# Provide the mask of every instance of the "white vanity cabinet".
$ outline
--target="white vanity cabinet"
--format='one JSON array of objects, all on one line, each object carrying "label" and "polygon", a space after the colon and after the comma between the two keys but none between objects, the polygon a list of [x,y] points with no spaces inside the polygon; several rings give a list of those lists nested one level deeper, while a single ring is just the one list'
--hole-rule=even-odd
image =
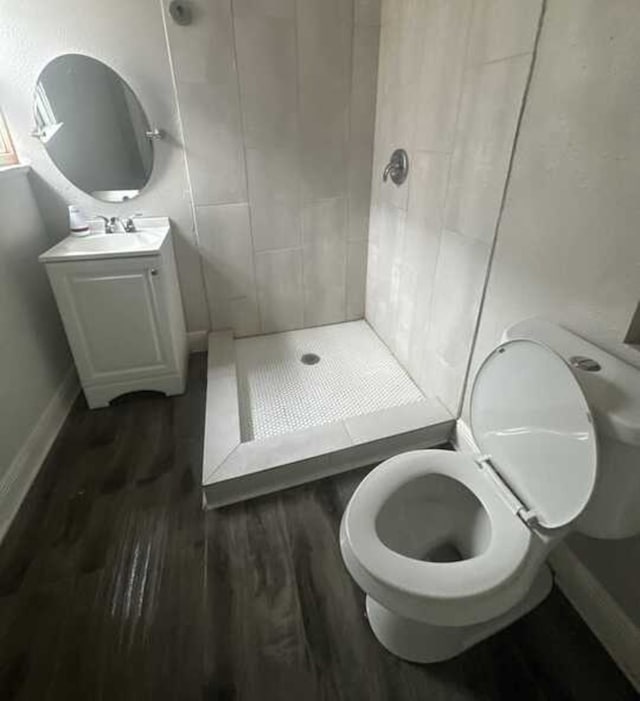
[{"label": "white vanity cabinet", "polygon": [[169,224],[165,218],[135,220],[140,231],[120,234],[93,234],[84,238],[69,237],[39,257],[46,267],[88,403],[91,408],[103,407],[120,394],[141,390],[156,390],[172,396],[185,390],[187,357],[186,333]]}]

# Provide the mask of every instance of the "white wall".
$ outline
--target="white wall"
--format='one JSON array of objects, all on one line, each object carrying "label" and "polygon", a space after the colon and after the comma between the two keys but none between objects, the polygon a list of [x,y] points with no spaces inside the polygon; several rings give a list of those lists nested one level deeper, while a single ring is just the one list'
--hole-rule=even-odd
[{"label": "white wall", "polygon": [[[383,0],[368,266],[366,317],[426,394],[438,396],[453,413],[457,414],[523,95],[528,75],[541,8],[540,0],[516,3],[511,0],[437,0],[419,3],[396,0]],[[405,147],[411,161],[408,181],[400,187],[381,181],[382,172],[394,148]]]},{"label": "white wall", "polygon": [[[51,241],[45,228],[32,193],[26,172],[14,169],[0,172],[0,211],[3,219],[0,228],[0,369],[0,405],[3,409],[0,424],[0,495],[4,498],[9,487],[5,487],[4,480],[14,460],[73,365],[45,271],[37,260],[38,255],[50,245]],[[4,502],[0,506],[0,527],[2,527],[5,506]]]},{"label": "white wall", "polygon": [[[0,101],[21,159],[30,161],[37,177],[33,178],[34,189],[49,231],[57,239],[64,235],[67,227],[65,210],[68,203],[77,203],[90,214],[123,215],[139,211],[149,214],[167,215],[173,220],[177,259],[188,330],[208,329],[209,321],[200,260],[196,246],[191,202],[181,142],[182,140],[159,0],[142,0],[81,3],[76,0],[58,0],[14,2],[0,0],[0,66]],[[32,93],[39,73],[49,60],[63,53],[85,53],[101,60],[118,72],[137,94],[152,124],[166,130],[168,138],[157,145],[154,171],[149,184],[140,197],[128,204],[109,204],[96,201],[69,183],[54,166],[40,143],[29,136],[34,122],[32,115]]]},{"label": "white wall", "polygon": [[379,24],[379,0],[277,0],[268,3],[255,0],[193,0],[193,24],[185,28],[166,21],[181,111],[209,304],[211,328],[233,328],[237,336],[338,322],[363,316]]},{"label": "white wall", "polygon": [[[167,0],[83,4],[75,0],[31,1],[17,4],[0,0],[0,16],[12,18],[0,26],[0,99],[21,157],[33,163],[37,197],[47,222],[59,238],[66,232],[66,203],[79,203],[88,213],[129,214],[135,211],[169,215],[174,224],[179,274],[189,331],[232,327],[239,335],[340,321],[363,316],[367,233],[380,0],[279,0],[266,4],[249,0],[193,1],[194,21],[190,27],[177,27],[167,16]],[[166,129],[169,138],[158,144],[152,180],[137,200],[122,205],[99,203],[70,184],[55,168],[39,143],[28,136],[33,124],[31,112],[32,90],[40,71],[52,57],[69,52],[86,53],[108,64],[126,80],[139,97],[153,125]],[[166,17],[180,106],[175,98],[172,71],[164,34],[163,11]],[[183,121],[191,180],[185,172],[180,115]]]},{"label": "white wall", "polygon": [[[635,0],[548,0],[530,91],[515,154],[514,165],[497,242],[472,365],[472,372],[498,341],[503,328],[525,317],[540,316],[555,320],[605,346],[622,340],[640,297],[640,89],[637,77],[640,60],[640,4]],[[615,543],[576,537],[571,543],[576,553],[640,628],[640,537]],[[640,365],[638,351],[630,351],[626,357]]]}]

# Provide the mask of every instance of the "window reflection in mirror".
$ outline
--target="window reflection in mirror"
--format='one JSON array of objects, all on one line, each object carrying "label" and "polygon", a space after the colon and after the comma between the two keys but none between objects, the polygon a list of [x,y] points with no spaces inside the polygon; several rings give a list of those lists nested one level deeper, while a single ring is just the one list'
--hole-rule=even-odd
[{"label": "window reflection in mirror", "polygon": [[147,134],[150,128],[146,115],[136,96],[128,85],[108,66],[90,57],[79,55],[64,55],[53,60],[42,71],[34,91],[34,116],[39,137],[54,163],[67,179],[85,192],[103,201],[118,202],[134,198],[146,184],[151,174],[153,163],[153,145]]},{"label": "window reflection in mirror", "polygon": [[0,112],[0,167],[8,166],[17,164],[18,160],[9,131],[2,112]]}]

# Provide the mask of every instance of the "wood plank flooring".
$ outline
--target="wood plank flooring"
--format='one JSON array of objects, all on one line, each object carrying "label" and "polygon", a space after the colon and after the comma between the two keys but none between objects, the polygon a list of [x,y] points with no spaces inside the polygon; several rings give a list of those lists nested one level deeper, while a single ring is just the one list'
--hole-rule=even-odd
[{"label": "wood plank flooring", "polygon": [[90,412],[79,400],[0,549],[0,699],[131,700],[197,699],[263,701],[297,700],[409,700],[460,701],[482,699],[627,701],[638,697],[561,594],[556,591],[533,613],[456,660],[428,667],[404,663],[385,652],[375,641],[364,618],[363,597],[342,566],[337,541],[341,512],[364,471],[351,473],[214,512],[202,513],[199,481],[204,420],[205,358],[192,356],[188,394],[171,399],[135,396],[104,410]]}]

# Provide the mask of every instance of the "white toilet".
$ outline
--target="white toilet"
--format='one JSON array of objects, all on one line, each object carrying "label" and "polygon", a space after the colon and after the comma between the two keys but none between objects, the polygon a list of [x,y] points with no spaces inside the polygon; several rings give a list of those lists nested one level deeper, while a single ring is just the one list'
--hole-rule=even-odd
[{"label": "white toilet", "polygon": [[476,375],[470,399],[470,423],[479,454],[434,450],[408,452],[387,460],[366,476],[352,497],[343,517],[340,538],[342,554],[348,570],[365,593],[368,618],[376,638],[391,652],[413,662],[437,662],[454,656],[524,615],[544,599],[551,587],[551,576],[545,560],[551,548],[573,530],[598,538],[621,538],[640,533],[640,371],[562,328],[540,320],[528,320],[509,329],[502,344],[488,356]]}]

